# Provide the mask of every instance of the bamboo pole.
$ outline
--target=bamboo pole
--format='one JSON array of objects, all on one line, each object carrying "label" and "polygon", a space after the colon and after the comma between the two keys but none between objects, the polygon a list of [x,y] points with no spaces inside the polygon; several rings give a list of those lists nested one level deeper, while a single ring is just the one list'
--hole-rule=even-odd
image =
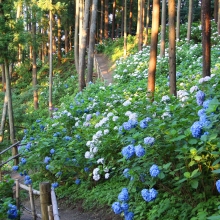
[{"label": "bamboo pole", "polygon": [[29,185],[29,193],[31,208],[31,212],[34,220],[38,219],[36,217],[36,213],[34,201],[33,192],[32,187],[33,186]]},{"label": "bamboo pole", "polygon": [[51,187],[50,183],[46,182],[42,182],[41,184],[40,182],[40,199],[41,209],[42,219],[45,220],[49,220],[48,213],[48,205],[51,205],[51,197],[50,193],[51,191]]},{"label": "bamboo pole", "polygon": [[52,205],[49,205],[48,208],[49,220],[54,220],[53,213]]},{"label": "bamboo pole", "polygon": [[[27,186],[20,183],[19,185],[20,187],[21,188],[27,191],[29,191],[29,187],[27,187]],[[40,195],[40,191],[33,189],[32,190],[33,194],[36,195]]]},{"label": "bamboo pole", "polygon": [[[15,179],[15,196],[17,209],[20,211],[20,200],[19,195],[20,195],[19,180],[17,179]],[[20,215],[19,218],[20,220]]]},{"label": "bamboo pole", "polygon": [[58,212],[58,208],[57,201],[54,189],[52,187],[51,192],[51,199],[52,203],[53,213],[54,220],[60,220],[59,213]]}]

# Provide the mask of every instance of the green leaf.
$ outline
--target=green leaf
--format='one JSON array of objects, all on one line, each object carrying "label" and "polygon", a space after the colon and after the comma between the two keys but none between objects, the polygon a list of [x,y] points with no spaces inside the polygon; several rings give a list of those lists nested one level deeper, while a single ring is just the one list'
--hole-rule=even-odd
[{"label": "green leaf", "polygon": [[171,162],[168,163],[163,165],[163,169],[167,169],[166,170],[170,167],[171,163]]},{"label": "green leaf", "polygon": [[213,216],[207,217],[207,220],[219,220],[220,219],[220,215],[216,216]]},{"label": "green leaf", "polygon": [[197,143],[198,141],[196,139],[192,138],[193,139],[189,139],[188,143],[192,145],[198,144]]},{"label": "green leaf", "polygon": [[198,156],[196,156],[193,158],[197,161],[199,161],[203,158],[202,157],[197,155]]},{"label": "green leaf", "polygon": [[185,172],[184,175],[186,178],[190,178],[191,174],[190,176],[190,172]]},{"label": "green leaf", "polygon": [[199,169],[196,169],[192,172],[191,177],[193,177],[198,173]]},{"label": "green leaf", "polygon": [[163,172],[160,172],[158,176],[159,179],[161,179],[165,178],[165,176]]},{"label": "green leaf", "polygon": [[198,187],[198,180],[192,180],[190,183],[192,188],[197,189]]},{"label": "green leaf", "polygon": [[216,169],[218,170],[213,170],[212,172],[217,174],[220,173],[220,169]]},{"label": "green leaf", "polygon": [[220,162],[220,158],[216,160],[212,163],[212,166],[214,166]]},{"label": "green leaf", "polygon": [[215,97],[209,102],[209,106],[207,110],[206,108],[206,112],[209,113],[215,112],[220,103],[216,97]]},{"label": "green leaf", "polygon": [[195,161],[191,161],[188,165],[190,167],[194,165],[195,163]]}]

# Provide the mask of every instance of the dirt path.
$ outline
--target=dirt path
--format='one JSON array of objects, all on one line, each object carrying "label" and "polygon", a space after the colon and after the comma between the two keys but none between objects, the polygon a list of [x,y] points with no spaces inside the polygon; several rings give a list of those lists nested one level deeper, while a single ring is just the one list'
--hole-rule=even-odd
[{"label": "dirt path", "polygon": [[[81,203],[73,204],[71,204],[71,207],[66,207],[64,201],[59,200],[61,201],[58,201],[59,215],[61,220],[122,220],[123,218],[118,215],[114,214],[110,207],[101,208],[97,207],[96,209],[92,211],[88,211],[84,210]],[[114,66],[105,55],[101,54],[96,54],[96,59],[99,66],[100,73],[100,77],[104,80],[105,84],[108,85],[113,82],[113,75],[112,77]],[[30,213],[24,210],[22,210],[23,213],[20,219],[23,220],[32,220],[33,218]],[[35,196],[35,204],[36,210],[40,215],[40,200],[39,196]],[[20,181],[23,185],[23,180],[21,176],[20,175],[16,173],[12,173],[12,177],[15,179],[19,179],[19,183]],[[29,199],[24,199],[26,200],[22,201],[22,205],[31,210],[30,206]]]}]

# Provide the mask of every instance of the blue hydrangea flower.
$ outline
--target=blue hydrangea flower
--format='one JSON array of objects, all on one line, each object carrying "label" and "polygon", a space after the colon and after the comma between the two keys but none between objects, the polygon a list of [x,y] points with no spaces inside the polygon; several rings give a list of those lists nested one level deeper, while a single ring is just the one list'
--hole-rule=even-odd
[{"label": "blue hydrangea flower", "polygon": [[123,123],[123,126],[124,130],[131,130],[131,129],[136,127],[138,123],[136,120],[128,120],[128,121]]},{"label": "blue hydrangea flower", "polygon": [[88,114],[86,117],[86,121],[90,121],[92,117],[92,114]]},{"label": "blue hydrangea flower", "polygon": [[200,120],[199,121],[202,127],[207,126],[211,123],[209,122],[211,121],[207,120],[207,116],[204,114],[200,116]]},{"label": "blue hydrangea flower", "polygon": [[134,213],[132,212],[126,212],[125,215],[125,220],[133,220],[134,216]]},{"label": "blue hydrangea flower", "polygon": [[129,173],[129,169],[127,167],[125,170],[124,168],[123,174],[126,178],[130,178],[131,177]]},{"label": "blue hydrangea flower", "polygon": [[7,214],[8,216],[7,215],[8,219],[16,219],[18,216],[18,211],[16,206],[11,204],[10,205],[9,203],[8,208]]},{"label": "blue hydrangea flower", "polygon": [[25,158],[21,158],[21,163],[22,165],[26,164],[26,159]]},{"label": "blue hydrangea flower", "polygon": [[196,93],[196,97],[197,103],[199,106],[203,106],[202,105],[205,99],[205,93],[204,93],[200,90]]},{"label": "blue hydrangea flower", "polygon": [[24,179],[24,183],[27,185],[31,185],[32,184],[32,180],[31,180],[30,176],[26,175]]},{"label": "blue hydrangea flower", "polygon": [[28,144],[27,142],[26,149],[29,150],[30,150],[31,146],[31,145],[30,141]]},{"label": "blue hydrangea flower", "polygon": [[79,135],[75,135],[75,137],[79,142],[81,140],[81,136]]},{"label": "blue hydrangea flower", "polygon": [[135,153],[137,157],[141,157],[145,155],[145,150],[140,144],[136,146],[135,147]]},{"label": "blue hydrangea flower", "polygon": [[50,154],[54,154],[55,152],[54,148],[53,150],[52,148],[50,151]]},{"label": "blue hydrangea flower", "polygon": [[51,158],[47,156],[44,158],[44,163],[48,164],[50,162]]},{"label": "blue hydrangea flower", "polygon": [[148,202],[152,201],[156,198],[158,193],[157,190],[156,190],[153,188],[149,190],[147,189],[143,189],[141,192],[141,194],[144,200]]},{"label": "blue hydrangea flower", "polygon": [[155,140],[153,137],[146,137],[145,139],[144,137],[144,142],[147,146],[148,145],[152,146],[154,144]]},{"label": "blue hydrangea flower", "polygon": [[216,183],[216,187],[218,192],[220,193],[220,180],[217,180]]},{"label": "blue hydrangea flower", "polygon": [[54,189],[58,187],[60,185],[56,182],[55,182],[51,184],[51,187]]},{"label": "blue hydrangea flower", "polygon": [[98,110],[96,113],[96,116],[99,116],[100,114],[100,112]]},{"label": "blue hydrangea flower", "polygon": [[206,114],[206,112],[204,108],[200,109],[198,112],[198,116],[200,117],[205,114]]},{"label": "blue hydrangea flower", "polygon": [[129,208],[129,204],[127,203],[122,203],[121,206],[122,209],[125,213]]},{"label": "blue hydrangea flower", "polygon": [[157,165],[156,166],[155,164],[151,166],[150,169],[150,173],[151,177],[157,177],[160,172],[160,171]]},{"label": "blue hydrangea flower", "polygon": [[209,107],[209,104],[211,100],[207,100],[203,102],[203,108],[206,109]]},{"label": "blue hydrangea flower", "polygon": [[45,127],[44,125],[40,125],[40,130],[43,131]]},{"label": "blue hydrangea flower", "polygon": [[85,167],[84,170],[85,172],[89,172],[89,168],[87,167]]},{"label": "blue hydrangea flower", "polygon": [[202,134],[202,126],[200,122],[199,121],[195,121],[197,122],[193,122],[195,123],[191,126],[190,130],[192,134],[192,136],[196,138],[200,138]]},{"label": "blue hydrangea flower", "polygon": [[123,210],[122,211],[121,204],[118,202],[114,202],[112,205],[112,210],[113,210],[115,214],[121,214]]},{"label": "blue hydrangea flower", "polygon": [[80,179],[76,179],[75,182],[75,184],[79,185],[81,182],[81,180]]},{"label": "blue hydrangea flower", "polygon": [[18,171],[19,167],[19,166],[16,165],[12,167],[13,172],[14,171]]},{"label": "blue hydrangea flower", "polygon": [[39,119],[36,120],[37,124],[38,123],[42,121]]},{"label": "blue hydrangea flower", "polygon": [[30,141],[32,141],[36,139],[34,137],[30,137]]},{"label": "blue hydrangea flower", "polygon": [[46,165],[45,169],[46,168],[48,171],[50,169],[50,165]]},{"label": "blue hydrangea flower", "polygon": [[120,134],[124,134],[126,132],[123,132],[123,126],[120,126],[118,130],[119,135]]},{"label": "blue hydrangea flower", "polygon": [[133,145],[129,145],[125,147],[122,149],[122,154],[126,159],[130,159],[135,153],[135,149]]},{"label": "blue hydrangea flower", "polygon": [[148,128],[147,127],[148,125],[145,119],[141,120],[139,124],[142,129]]},{"label": "blue hydrangea flower", "polygon": [[69,141],[73,138],[69,136],[65,136],[64,139],[64,140]]},{"label": "blue hydrangea flower", "polygon": [[118,200],[121,201],[125,202],[129,200],[128,188],[127,190],[127,188],[123,188],[121,192],[120,192],[118,196]]},{"label": "blue hydrangea flower", "polygon": [[53,137],[56,137],[60,136],[60,132],[57,132],[53,134]]},{"label": "blue hydrangea flower", "polygon": [[62,173],[60,170],[59,172],[57,172],[55,176],[58,177],[59,177],[63,174]]}]

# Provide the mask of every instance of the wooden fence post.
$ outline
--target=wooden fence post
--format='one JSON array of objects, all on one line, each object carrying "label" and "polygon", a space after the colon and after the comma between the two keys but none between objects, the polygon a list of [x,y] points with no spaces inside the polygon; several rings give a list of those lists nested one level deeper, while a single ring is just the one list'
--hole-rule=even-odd
[{"label": "wooden fence post", "polygon": [[17,209],[20,211],[20,198],[19,197],[20,193],[19,180],[17,179],[15,179],[15,185],[16,183],[15,188],[15,196]]},{"label": "wooden fence post", "polygon": [[53,213],[52,205],[49,205],[48,208],[49,220],[54,220]]},{"label": "wooden fence post", "polygon": [[40,183],[40,197],[41,211],[42,219],[45,220],[49,220],[48,210],[48,206],[51,205],[51,184],[47,182],[44,182]]},{"label": "wooden fence post", "polygon": [[31,210],[33,218],[35,220],[37,219],[36,214],[35,206],[33,194],[32,186],[30,184],[29,186],[29,196],[30,198]]}]

